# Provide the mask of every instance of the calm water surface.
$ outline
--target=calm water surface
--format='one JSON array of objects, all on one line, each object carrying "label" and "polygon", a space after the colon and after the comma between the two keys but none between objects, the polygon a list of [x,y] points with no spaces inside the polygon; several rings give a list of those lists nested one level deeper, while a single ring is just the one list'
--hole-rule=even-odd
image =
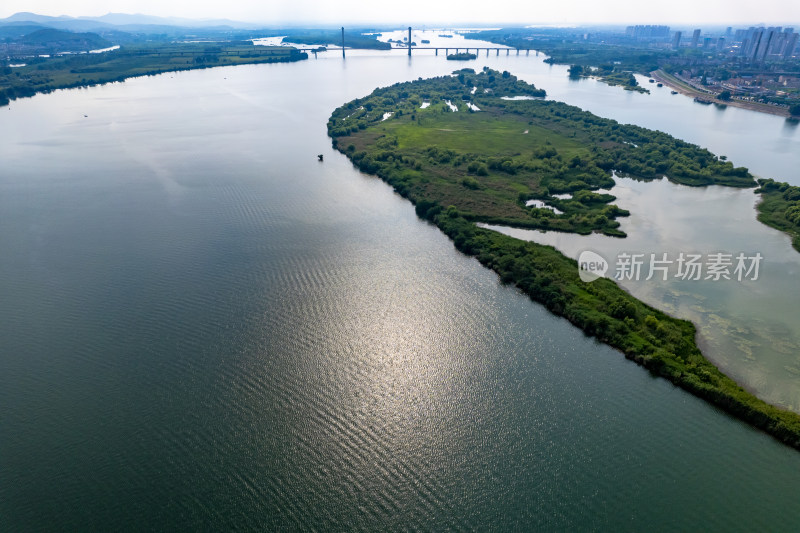
[{"label": "calm water surface", "polygon": [[[224,529],[406,529],[697,530],[796,530],[800,524],[800,454],[660,380],[498,282],[495,275],[455,251],[450,242],[383,183],[363,175],[330,148],[324,125],[332,109],[381,85],[449,72],[453,65],[432,55],[409,58],[400,53],[364,54],[284,65],[247,66],[162,75],[93,89],[59,92],[16,102],[0,116],[0,530]],[[596,112],[617,118],[631,112],[629,95],[598,85],[572,85],[538,59],[512,56],[474,61],[514,72],[579,106],[586,86],[597,90]],[[773,118],[761,132],[776,144],[797,141]],[[642,120],[649,100],[634,98]],[[762,172],[781,170],[776,162],[762,162]],[[686,118],[696,110],[686,101]]]}]

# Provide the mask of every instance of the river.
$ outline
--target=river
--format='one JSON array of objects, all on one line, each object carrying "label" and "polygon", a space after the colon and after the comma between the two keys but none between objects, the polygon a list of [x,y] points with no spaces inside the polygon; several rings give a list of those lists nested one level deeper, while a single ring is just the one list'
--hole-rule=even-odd
[{"label": "river", "polygon": [[[61,91],[13,102],[0,118],[0,530],[107,529],[517,529],[647,531],[694,530],[796,530],[800,524],[800,454],[641,369],[547,312],[455,248],[382,181],[363,175],[331,147],[324,127],[332,109],[381,85],[451,72],[455,65],[431,53],[395,51],[322,54],[306,62],[232,67],[167,74],[82,90]],[[680,134],[681,129],[758,173],[788,180],[798,157],[798,135],[779,119],[730,108],[720,117],[741,131],[726,144],[711,110],[682,97],[632,94],[591,81],[569,82],[565,70],[513,52],[464,64],[509,70],[559,98],[602,115]]]}]

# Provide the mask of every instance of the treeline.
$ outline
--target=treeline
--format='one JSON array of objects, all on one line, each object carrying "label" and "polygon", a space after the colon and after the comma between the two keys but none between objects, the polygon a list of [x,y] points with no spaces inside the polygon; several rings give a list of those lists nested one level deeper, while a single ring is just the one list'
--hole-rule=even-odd
[{"label": "treeline", "polygon": [[465,52],[462,52],[454,54],[448,54],[446,58],[448,60],[454,60],[459,61],[472,60],[477,58],[476,54]]},{"label": "treeline", "polygon": [[26,66],[13,68],[6,66],[0,67],[0,106],[8,105],[11,100],[56,90],[97,85],[122,81],[130,77],[153,75],[161,73],[226,65],[289,62],[307,59],[309,55],[294,48],[284,47],[266,47],[240,44],[234,45],[212,45],[197,43],[170,43],[124,47],[118,50],[97,54],[68,55],[49,58],[32,58]]},{"label": "treeline", "polygon": [[[469,198],[468,209],[480,209],[481,198],[491,204],[511,185],[523,186],[530,164],[578,169],[597,168],[585,172],[589,181],[608,179],[608,173],[597,161],[613,166],[624,160],[645,164],[650,156],[663,158],[673,153],[680,158],[691,158],[698,169],[728,170],[732,168],[703,150],[657,132],[617,124],[559,103],[535,101],[511,102],[473,92],[476,100],[487,108],[480,120],[465,112],[466,123],[488,129],[487,123],[550,124],[554,144],[548,144],[543,135],[535,138],[539,145],[533,158],[522,154],[505,158],[489,150],[470,153],[425,142],[425,129],[438,129],[453,114],[440,109],[419,109],[420,96],[454,99],[463,93],[464,82],[475,85],[491,75],[497,80],[499,73],[487,70],[480,74],[459,71],[450,80],[438,78],[377,89],[371,96],[348,103],[334,111],[328,125],[334,144],[362,170],[379,175],[413,203],[419,216],[437,225],[451,239],[458,250],[473,257],[498,274],[504,283],[513,283],[533,299],[591,335],[623,352],[628,358],[796,448],[800,448],[800,415],[767,404],[744,390],[705,359],[695,343],[695,328],[690,322],[673,318],[639,301],[606,278],[587,283],[580,281],[577,263],[551,247],[523,241],[475,226],[473,213],[439,200],[444,186],[460,192],[451,199]],[[559,158],[559,148],[564,152],[571,146],[562,135],[570,131],[592,148],[583,152],[587,157]],[[582,205],[603,204],[614,196],[580,189],[569,200]],[[382,113],[400,111],[415,97],[414,112],[386,121]],[[616,139],[603,146],[592,142],[611,132]],[[451,182],[465,171],[472,181],[456,185]],[[344,126],[358,111],[361,127]],[[644,152],[648,155],[624,158],[616,152]],[[469,129],[459,135],[459,142],[471,141]],[[447,86],[455,92],[441,92]]]},{"label": "treeline", "polygon": [[772,179],[758,179],[760,187],[756,192],[761,194],[762,199],[758,206],[758,219],[767,225],[787,233],[792,239],[792,244],[795,249],[800,252],[800,187],[781,182],[777,182]]},{"label": "treeline", "polygon": [[[586,67],[576,64],[572,64],[568,70],[569,78],[592,77],[590,76],[598,77],[607,84],[621,86],[626,90],[630,90],[649,94],[650,90],[641,87],[633,74],[628,71],[618,71],[614,65],[601,65],[597,67]],[[544,61],[550,64],[554,62],[551,57]]]}]

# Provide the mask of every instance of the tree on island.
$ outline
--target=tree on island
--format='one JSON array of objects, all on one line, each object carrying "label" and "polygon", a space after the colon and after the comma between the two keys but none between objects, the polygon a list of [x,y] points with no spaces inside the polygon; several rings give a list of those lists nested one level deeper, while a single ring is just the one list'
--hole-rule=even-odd
[{"label": "tree on island", "polygon": [[794,117],[800,116],[800,103],[796,104],[794,104],[789,107],[789,112],[792,116],[796,116]]},{"label": "tree on island", "polygon": [[584,69],[581,65],[572,65],[568,70],[570,79],[571,78],[576,78],[580,77],[583,73]]}]

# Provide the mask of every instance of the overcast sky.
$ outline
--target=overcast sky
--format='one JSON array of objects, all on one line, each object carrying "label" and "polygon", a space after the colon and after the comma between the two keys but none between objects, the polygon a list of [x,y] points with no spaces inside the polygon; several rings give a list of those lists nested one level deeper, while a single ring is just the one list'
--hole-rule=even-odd
[{"label": "overcast sky", "polygon": [[783,25],[800,22],[800,0],[625,0],[541,0],[473,1],[466,2],[421,0],[230,0],[223,2],[200,2],[190,0],[0,0],[0,17],[6,17],[16,12],[27,11],[45,15],[98,16],[110,12],[193,18],[225,18],[244,21],[269,23],[302,22],[321,24],[369,23],[396,24],[428,23],[432,24],[481,23],[495,25],[499,23],[532,24],[631,23],[684,24],[704,23],[708,25],[775,23]]}]

